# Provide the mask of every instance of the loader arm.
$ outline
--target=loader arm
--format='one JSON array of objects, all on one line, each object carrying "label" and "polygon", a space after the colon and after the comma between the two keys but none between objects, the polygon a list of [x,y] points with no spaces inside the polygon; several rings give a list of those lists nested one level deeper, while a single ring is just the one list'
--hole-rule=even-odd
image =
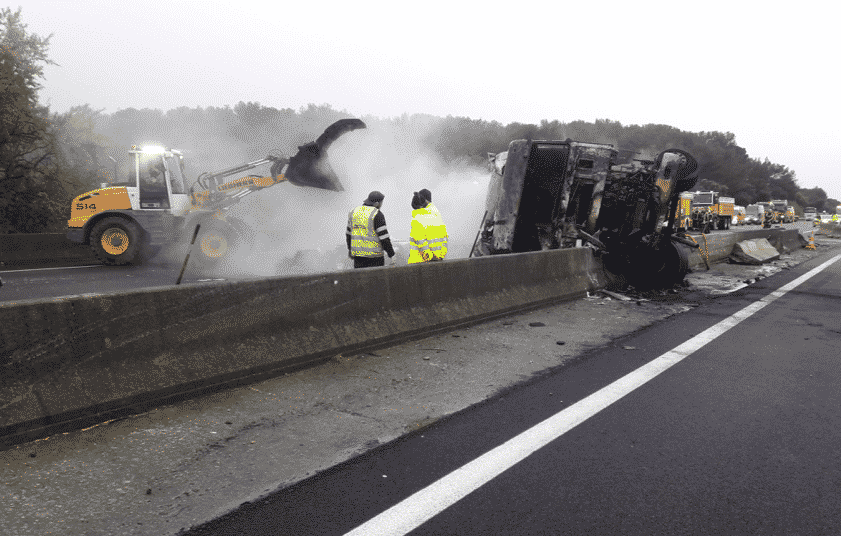
[{"label": "loader arm", "polygon": [[[191,188],[193,207],[197,209],[223,210],[236,203],[243,197],[258,190],[284,182],[288,182],[296,186],[311,187],[336,191],[344,190],[328,160],[327,149],[334,141],[347,132],[366,127],[365,123],[358,119],[340,119],[332,124],[314,141],[298,147],[298,152],[292,157],[277,154],[213,173],[205,173],[199,176],[195,183],[203,189],[198,192]],[[222,182],[227,177],[248,171],[267,164],[271,164],[270,175],[265,177],[249,176]]]},{"label": "loader arm", "polygon": [[[284,173],[289,161],[287,157],[270,155],[265,158],[213,173],[205,173],[199,176],[195,183],[204,189],[200,191],[191,190],[191,194],[193,209],[216,210],[223,210],[238,202],[244,197],[256,191],[288,181]],[[220,182],[229,176],[239,174],[270,163],[272,164],[269,176],[247,176],[224,182]]]}]

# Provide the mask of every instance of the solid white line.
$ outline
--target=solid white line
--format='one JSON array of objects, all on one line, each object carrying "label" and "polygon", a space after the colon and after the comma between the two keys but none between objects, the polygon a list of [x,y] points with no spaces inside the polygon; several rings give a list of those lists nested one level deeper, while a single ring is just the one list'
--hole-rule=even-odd
[{"label": "solid white line", "polygon": [[839,254],[796,279],[718,323],[645,365],[538,424],[442,478],[349,532],[346,536],[403,536],[522,460],[631,392],[690,355],[841,258]]},{"label": "solid white line", "polygon": [[102,267],[105,265],[99,264],[95,265],[72,266],[64,267],[56,267],[46,268],[28,269],[12,270],[0,271],[0,274],[5,273],[24,273],[36,271],[56,270],[71,269],[87,268],[96,267]]}]

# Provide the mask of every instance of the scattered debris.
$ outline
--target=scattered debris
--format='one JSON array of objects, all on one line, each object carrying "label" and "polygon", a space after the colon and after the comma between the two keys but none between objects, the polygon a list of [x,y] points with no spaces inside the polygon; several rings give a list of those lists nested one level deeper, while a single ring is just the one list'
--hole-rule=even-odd
[{"label": "scattered debris", "polygon": [[626,296],[612,291],[602,289],[602,290],[599,291],[615,299],[616,299],[623,301],[632,301],[632,298]]},{"label": "scattered debris", "polygon": [[628,350],[634,350],[637,348],[633,346],[623,346],[623,349]]},{"label": "scattered debris", "polygon": [[544,327],[545,325],[544,323],[540,322],[530,322],[529,325],[531,327]]}]

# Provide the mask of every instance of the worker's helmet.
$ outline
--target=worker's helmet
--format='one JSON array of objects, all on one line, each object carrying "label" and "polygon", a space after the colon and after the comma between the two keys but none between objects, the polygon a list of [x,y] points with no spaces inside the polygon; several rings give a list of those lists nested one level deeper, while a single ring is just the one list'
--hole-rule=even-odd
[{"label": "worker's helmet", "polygon": [[371,192],[370,192],[366,201],[369,202],[373,203],[380,202],[384,199],[384,194],[378,191],[373,191]]},{"label": "worker's helmet", "polygon": [[412,197],[411,204],[412,209],[416,210],[425,207],[429,202],[418,192],[414,192]]}]

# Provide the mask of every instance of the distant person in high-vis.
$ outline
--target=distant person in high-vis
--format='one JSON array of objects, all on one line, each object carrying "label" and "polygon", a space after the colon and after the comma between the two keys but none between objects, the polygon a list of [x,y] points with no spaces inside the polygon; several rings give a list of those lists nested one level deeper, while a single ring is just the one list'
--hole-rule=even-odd
[{"label": "distant person in high-vis", "polygon": [[362,205],[357,207],[349,213],[346,235],[347,240],[348,256],[354,260],[354,268],[361,268],[385,266],[384,252],[391,258],[390,264],[395,264],[394,257],[395,253],[388,232],[384,215],[380,210],[385,196],[380,191],[372,191]]},{"label": "distant person in high-vis", "polygon": [[[432,202],[432,198],[431,191],[427,189],[422,189],[417,193],[425,200],[426,204],[425,209],[440,219],[440,225],[444,226],[444,230],[445,238],[446,240],[446,228],[443,219],[439,210]],[[446,255],[446,242],[444,245],[444,255]]]},{"label": "distant person in high-vis", "polygon": [[448,239],[446,227],[440,217],[428,210],[429,201],[416,191],[411,202],[412,210],[412,217],[410,235],[410,252],[408,262],[410,264],[444,260],[447,253],[447,243]]},{"label": "distant person in high-vis", "polygon": [[427,202],[426,209],[431,213],[440,217],[442,216],[436,206],[432,204],[432,200],[431,191],[427,189],[422,189],[418,192]]}]

